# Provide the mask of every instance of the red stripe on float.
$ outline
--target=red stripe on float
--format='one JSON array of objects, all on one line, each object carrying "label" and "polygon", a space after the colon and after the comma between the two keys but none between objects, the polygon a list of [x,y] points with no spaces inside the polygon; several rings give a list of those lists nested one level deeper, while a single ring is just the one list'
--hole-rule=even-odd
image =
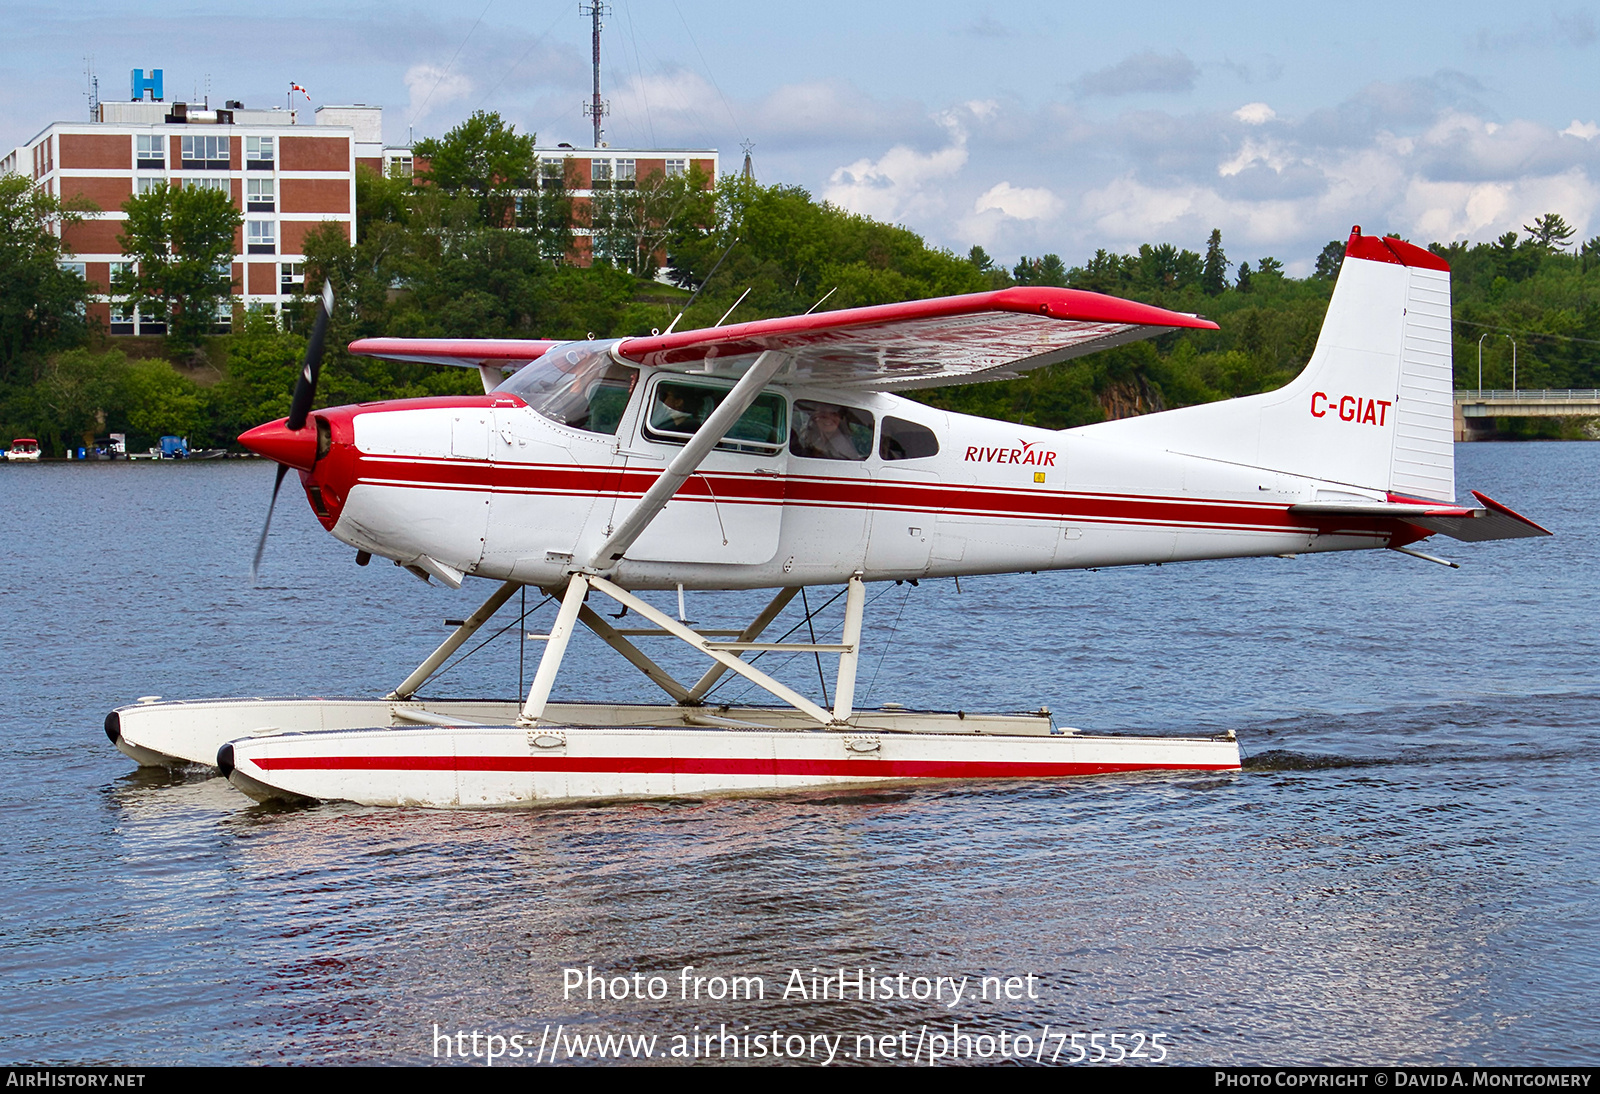
[{"label": "red stripe on float", "polygon": [[247,760],[264,771],[285,770],[540,772],[571,772],[631,774],[686,774],[924,778],[1054,777],[1148,770],[1238,770],[1238,765],[1212,764],[1089,763],[880,760],[854,760],[684,757],[440,756],[290,756]]}]

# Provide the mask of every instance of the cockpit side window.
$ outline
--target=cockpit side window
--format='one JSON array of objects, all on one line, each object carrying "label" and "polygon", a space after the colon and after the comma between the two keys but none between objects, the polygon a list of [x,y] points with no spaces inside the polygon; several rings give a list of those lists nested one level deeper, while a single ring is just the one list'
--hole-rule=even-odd
[{"label": "cockpit side window", "polygon": [[579,342],[557,347],[521,369],[495,389],[517,395],[542,416],[570,428],[606,435],[615,435],[639,375],[637,369],[619,364],[609,354],[610,343]]},{"label": "cockpit side window", "polygon": [[[647,439],[667,444],[683,444],[698,431],[716,408],[728,394],[730,389],[672,379],[656,383],[644,431]],[[787,428],[787,405],[782,393],[767,391],[759,394],[718,445],[718,449],[773,456],[782,450]]]}]

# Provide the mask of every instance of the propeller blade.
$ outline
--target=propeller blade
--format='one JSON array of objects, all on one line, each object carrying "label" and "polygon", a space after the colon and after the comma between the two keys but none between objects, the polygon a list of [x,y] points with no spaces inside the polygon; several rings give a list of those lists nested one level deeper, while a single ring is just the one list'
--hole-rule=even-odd
[{"label": "propeller blade", "polygon": [[289,469],[287,465],[279,464],[267,514],[254,556],[251,574],[253,584],[257,581],[267,537],[280,488]]},{"label": "propeller blade", "polygon": [[304,427],[314,399],[322,361],[325,338],[334,300],[331,282],[325,280],[322,294],[321,305],[308,343],[302,372],[295,385],[290,411],[286,425],[289,430],[298,431]]}]

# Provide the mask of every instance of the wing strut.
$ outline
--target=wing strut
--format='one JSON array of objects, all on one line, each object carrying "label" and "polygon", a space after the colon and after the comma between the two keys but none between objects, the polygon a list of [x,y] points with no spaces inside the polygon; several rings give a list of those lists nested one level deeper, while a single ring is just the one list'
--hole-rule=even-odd
[{"label": "wing strut", "polygon": [[764,386],[789,358],[778,351],[764,351],[691,439],[644,494],[636,506],[595,553],[584,569],[603,573],[613,568],[715,447],[749,407]]}]

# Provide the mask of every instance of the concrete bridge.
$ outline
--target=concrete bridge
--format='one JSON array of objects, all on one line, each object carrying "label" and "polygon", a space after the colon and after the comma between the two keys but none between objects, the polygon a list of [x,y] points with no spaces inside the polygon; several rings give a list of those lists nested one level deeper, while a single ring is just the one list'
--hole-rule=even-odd
[{"label": "concrete bridge", "polygon": [[1539,389],[1507,390],[1474,389],[1454,391],[1454,436],[1457,441],[1489,439],[1495,435],[1495,418],[1500,417],[1600,417],[1600,389],[1543,390]]}]

